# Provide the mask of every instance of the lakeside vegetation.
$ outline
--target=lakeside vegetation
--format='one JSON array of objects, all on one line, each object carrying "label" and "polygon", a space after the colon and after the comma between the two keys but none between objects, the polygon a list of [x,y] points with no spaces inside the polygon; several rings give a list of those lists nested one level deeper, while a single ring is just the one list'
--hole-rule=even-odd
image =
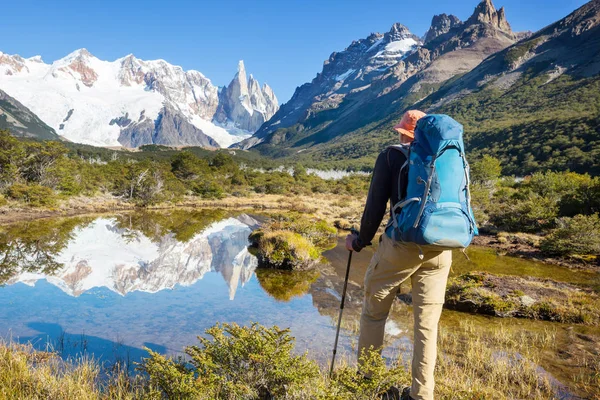
[{"label": "lakeside vegetation", "polygon": [[[392,385],[405,386],[411,381],[403,357],[396,363],[386,367],[384,360],[376,354],[368,356],[365,363],[373,378],[366,380],[357,375],[354,367],[341,360],[332,377],[328,377],[328,371],[303,354],[294,352],[294,340],[286,329],[268,328],[256,324],[246,327],[224,324],[209,328],[197,344],[186,347],[187,361],[169,358],[151,351],[132,377],[117,367],[105,380],[100,377],[101,368],[97,361],[86,359],[64,361],[50,353],[34,351],[29,345],[0,344],[0,393],[8,399],[34,398],[95,399],[266,399],[273,395],[277,398],[296,399],[331,399],[350,398],[358,400],[375,399]],[[555,351],[554,331],[518,332],[503,328],[490,330],[484,335],[474,335],[473,326],[467,323],[451,329],[442,328],[440,334],[440,352],[438,360],[436,397],[442,399],[477,399],[481,398],[510,399],[517,398],[546,399],[558,396],[565,391],[552,383],[548,376],[538,370],[538,357],[533,349]],[[592,396],[596,394],[600,377],[592,372],[578,377],[578,390]]]},{"label": "lakeside vegetation", "polygon": [[[340,204],[340,213],[330,217],[337,227],[346,229],[357,225],[361,210],[355,204],[365,198],[369,183],[369,176],[355,175],[326,180],[308,172],[300,165],[289,165],[284,168],[265,170],[258,167],[264,161],[255,154],[241,151],[209,151],[196,148],[176,151],[160,146],[144,146],[140,152],[115,151],[71,144],[71,149],[58,142],[21,141],[11,137],[7,131],[0,131],[0,206],[22,206],[50,209],[59,207],[70,199],[104,196],[132,207],[160,205],[175,207],[183,202],[212,200],[218,205],[225,197],[244,199],[255,196],[280,195],[288,197],[289,209],[305,212],[313,211],[311,205],[293,200],[301,196],[330,196],[329,203]],[[477,221],[482,232],[496,235],[499,242],[523,240],[548,256],[569,257],[593,263],[600,253],[600,178],[573,172],[537,172],[522,178],[502,176],[503,166],[499,159],[486,155],[471,160],[473,205]],[[529,233],[525,239],[504,233]],[[352,202],[353,208],[346,208]]]},{"label": "lakeside vegetation", "polygon": [[333,227],[328,225],[325,220],[304,216],[296,212],[287,212],[289,213],[271,215],[268,222],[263,223],[261,227],[253,231],[249,237],[253,254],[258,258],[259,267],[263,267],[287,270],[304,270],[312,268],[319,260],[323,251],[333,248],[337,243],[337,230]]},{"label": "lakeside vegetation", "polygon": [[[228,215],[226,210],[185,212],[175,208],[182,203],[209,201],[216,207],[232,199],[242,208],[251,197],[264,202],[267,196],[279,196],[275,203],[285,211],[273,215],[262,231],[294,236],[281,242],[286,246],[302,237],[308,253],[317,259],[320,252],[335,244],[330,223],[342,229],[357,225],[369,181],[369,176],[353,176],[335,180],[323,180],[296,164],[294,170],[260,170],[260,159],[252,160],[253,153],[188,149],[181,152],[155,146],[138,152],[117,152],[100,149],[98,156],[57,143],[17,140],[0,132],[0,202],[4,202],[4,210],[29,208],[52,209],[79,197],[103,195],[143,209],[160,204],[171,209],[167,212],[134,213],[119,217],[118,224],[124,228],[139,230],[154,241],[171,232],[178,240],[186,241],[211,223]],[[498,241],[526,245],[549,257],[558,257],[594,267],[600,254],[600,178],[571,172],[538,172],[523,178],[502,176],[502,165],[499,159],[487,155],[471,160],[473,205],[481,231]],[[99,379],[105,370],[91,359],[70,363],[21,347],[5,346],[5,357],[24,375],[11,382],[15,398],[25,397],[37,390],[64,398],[198,398],[197,393],[210,393],[215,398],[228,398],[231,390],[246,393],[239,398],[258,399],[266,392],[257,385],[257,375],[242,379],[243,371],[229,372],[219,379],[199,380],[199,369],[156,353],[149,356],[156,369],[137,373],[134,378],[122,373],[114,375],[115,381]],[[552,346],[551,339],[526,338],[531,347],[524,350],[514,332],[502,340],[492,331],[486,338],[467,330],[456,333],[442,332],[440,339],[443,356],[439,361],[438,384],[440,398],[551,398],[557,392],[549,382],[541,383],[535,364],[540,351]],[[0,250],[12,256],[5,260],[0,282],[4,282],[18,270],[59,267],[53,260],[70,238],[75,225],[86,224],[87,217],[54,221],[38,221],[0,227]],[[400,364],[387,371],[381,363],[378,367],[385,376],[374,387],[355,380],[355,369],[343,365],[332,381],[312,360],[314,372],[286,385],[286,398],[332,399],[347,396],[357,399],[371,399],[390,382],[409,384],[406,366]],[[593,325],[598,323],[598,288],[583,291],[574,287],[563,303],[553,303],[553,298],[540,300],[529,316]],[[294,284],[279,271],[263,270],[256,274],[261,287],[277,300],[286,301],[306,293],[318,275],[308,272],[297,275]],[[500,313],[506,313],[511,300],[521,308],[523,296],[534,297],[526,289],[508,294],[495,294],[483,279],[457,295],[473,300],[473,293],[492,300]],[[595,394],[600,376],[600,361],[594,359],[577,379],[578,391]],[[517,354],[525,356],[518,360],[508,357],[506,365],[498,361],[497,354]],[[25,264],[17,258],[30,250],[38,257]],[[584,307],[590,313],[577,314],[577,307]],[[222,356],[232,350],[220,348]],[[292,387],[309,389],[293,392]],[[509,369],[521,362],[515,371]],[[36,361],[41,357],[46,364]]]},{"label": "lakeside vegetation", "polygon": [[592,325],[596,326],[600,325],[600,296],[590,288],[555,281],[550,278],[543,279],[530,277],[504,276],[481,272],[472,272],[450,279],[447,287],[445,308],[501,317],[513,317],[546,320],[564,323],[570,323]]}]

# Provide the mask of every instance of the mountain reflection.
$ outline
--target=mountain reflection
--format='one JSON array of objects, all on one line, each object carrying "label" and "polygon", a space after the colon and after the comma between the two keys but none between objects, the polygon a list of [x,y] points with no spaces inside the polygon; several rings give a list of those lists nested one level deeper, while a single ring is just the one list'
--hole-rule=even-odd
[{"label": "mountain reflection", "polygon": [[37,221],[3,229],[0,233],[0,283],[13,284],[20,282],[32,286],[39,280],[44,279],[71,296],[78,296],[93,288],[104,287],[122,295],[135,291],[154,293],[166,289],[173,289],[176,285],[189,286],[202,279],[205,274],[212,271],[220,273],[229,286],[229,298],[233,300],[238,286],[243,285],[250,279],[256,267],[256,259],[247,250],[247,237],[257,224],[256,220],[245,214],[234,217],[226,215],[224,211],[210,210],[197,212],[141,213],[102,218],[83,218]]}]

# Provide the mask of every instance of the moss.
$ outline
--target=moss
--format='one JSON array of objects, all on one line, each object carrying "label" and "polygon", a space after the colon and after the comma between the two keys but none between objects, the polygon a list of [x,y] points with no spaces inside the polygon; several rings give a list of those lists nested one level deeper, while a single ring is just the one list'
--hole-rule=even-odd
[{"label": "moss", "polygon": [[259,230],[252,233],[249,238],[254,248],[253,252],[259,260],[259,266],[270,268],[289,270],[303,270],[314,266],[320,255],[319,250],[307,239],[301,235],[295,232],[279,230],[271,231],[263,231]]},{"label": "moss", "polygon": [[511,276],[499,276],[487,273],[472,272],[450,280],[446,295],[446,307],[457,310],[504,317],[517,317],[552,321],[566,323],[572,323],[592,325],[600,325],[600,298],[597,293],[569,284],[532,278],[523,278]]},{"label": "moss", "polygon": [[297,213],[274,214],[269,221],[263,227],[252,232],[249,237],[252,247],[252,253],[259,259],[259,266],[287,270],[304,270],[314,266],[323,251],[333,248],[337,242],[336,238],[337,230],[333,227],[329,226],[326,221],[314,218],[309,218]]}]

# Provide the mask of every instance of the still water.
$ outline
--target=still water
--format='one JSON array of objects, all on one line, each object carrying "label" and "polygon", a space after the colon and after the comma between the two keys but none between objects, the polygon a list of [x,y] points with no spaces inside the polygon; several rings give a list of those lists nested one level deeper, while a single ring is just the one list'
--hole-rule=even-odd
[{"label": "still water", "polygon": [[295,277],[298,282],[282,289],[290,281],[268,272],[256,274],[257,260],[247,250],[248,236],[259,222],[247,214],[229,215],[221,211],[179,212],[165,214],[154,213],[35,221],[4,228],[0,235],[0,278],[4,284],[0,289],[0,337],[22,342],[32,342],[39,349],[53,348],[64,356],[74,356],[85,352],[103,360],[137,361],[146,354],[144,347],[177,356],[186,345],[194,344],[198,335],[217,322],[248,324],[253,322],[290,328],[296,338],[298,349],[308,350],[317,356],[325,351],[334,332],[330,316],[321,314],[308,292],[317,275]]},{"label": "still water", "polygon": [[[257,269],[256,259],[247,251],[248,235],[259,223],[260,218],[249,214],[210,210],[192,211],[177,210],[169,212],[128,213],[116,215],[37,220],[0,227],[0,339],[33,343],[36,348],[56,350],[65,358],[87,354],[108,363],[119,361],[131,366],[147,354],[145,348],[177,356],[185,346],[196,343],[196,337],[218,322],[244,325],[254,322],[288,328],[296,339],[296,348],[325,364],[331,354],[347,258],[341,238],[337,248],[324,253],[329,262],[319,267],[317,271],[292,274]],[[598,285],[600,274],[573,270],[499,255],[488,249],[469,248],[470,261],[456,253],[453,274],[476,270],[515,275],[550,276],[566,282]],[[352,359],[357,337],[362,296],[361,284],[372,250],[367,249],[354,255],[340,345],[340,358]],[[396,357],[393,348],[411,349],[410,307],[399,305],[393,309],[386,328],[387,357]],[[599,329],[512,319],[509,323],[517,329],[539,330],[550,329],[557,331],[557,339],[564,347],[579,345],[577,337],[598,337]],[[467,320],[483,328],[502,323],[497,319],[444,310],[442,326],[451,327]],[[542,367],[564,382],[572,366],[548,354]]]}]

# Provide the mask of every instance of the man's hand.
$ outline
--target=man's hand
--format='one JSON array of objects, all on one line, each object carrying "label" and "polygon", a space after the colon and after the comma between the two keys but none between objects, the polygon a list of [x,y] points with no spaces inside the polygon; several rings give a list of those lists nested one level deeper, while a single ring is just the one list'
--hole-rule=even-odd
[{"label": "man's hand", "polygon": [[346,249],[350,251],[354,251],[353,246],[353,241],[358,238],[358,235],[355,233],[354,233],[347,235],[345,242],[346,248]]}]

